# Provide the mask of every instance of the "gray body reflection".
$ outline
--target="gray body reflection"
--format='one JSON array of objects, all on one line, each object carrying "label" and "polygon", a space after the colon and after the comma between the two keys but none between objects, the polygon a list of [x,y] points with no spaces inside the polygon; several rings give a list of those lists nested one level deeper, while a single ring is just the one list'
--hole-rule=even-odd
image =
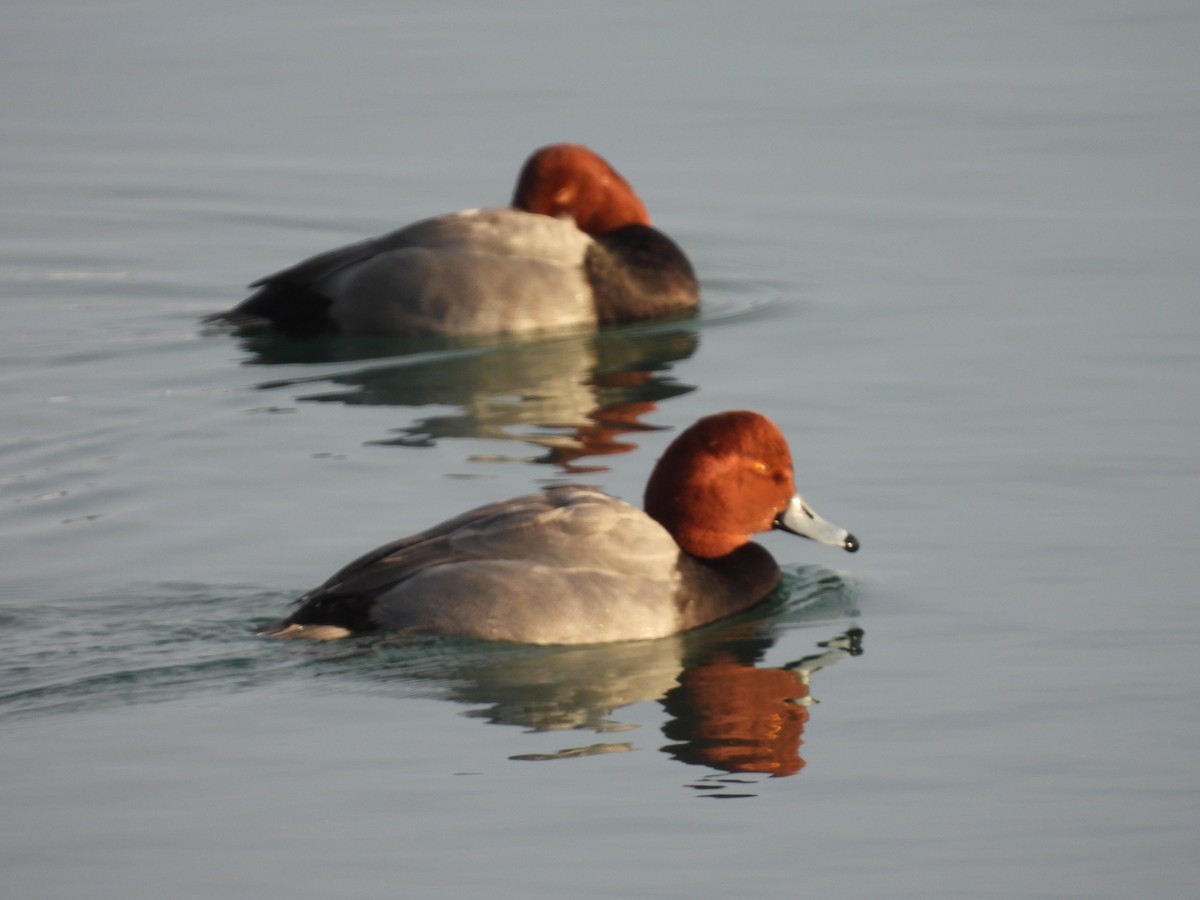
[{"label": "gray body reflection", "polygon": [[[367,679],[372,689],[437,697],[473,707],[465,714],[495,724],[517,726],[536,732],[586,730],[604,736],[598,741],[574,742],[550,752],[517,755],[512,759],[546,761],[641,749],[658,741],[621,719],[620,709],[642,702],[659,701],[670,717],[662,729],[669,743],[660,749],[676,760],[725,773],[792,775],[805,765],[799,752],[812,701],[809,686],[811,674],[862,652],[862,630],[850,622],[855,615],[853,586],[831,570],[809,565],[785,570],[784,582],[768,600],[743,615],[695,631],[651,641],[563,647],[496,644],[435,639],[380,639],[326,659],[331,646],[311,649],[355,679]],[[821,626],[801,658],[776,667],[761,664],[784,630]]]},{"label": "gray body reflection", "polygon": [[[261,390],[299,389],[298,401],[398,407],[449,406],[457,411],[418,419],[378,437],[370,443],[409,447],[431,446],[443,439],[471,438],[522,442],[541,448],[541,455],[473,455],[478,459],[508,459],[557,465],[570,474],[602,470],[603,466],[579,463],[586,458],[627,452],[637,445],[621,436],[656,427],[644,419],[660,402],[695,390],[668,374],[673,364],[691,357],[699,346],[696,331],[676,325],[667,327],[631,328],[563,335],[535,340],[433,346],[428,340],[410,348],[401,343],[335,338],[305,341],[258,335],[242,339],[253,364],[303,364],[357,362],[357,367],[318,375],[260,383]],[[388,350],[387,361],[363,362]]]}]

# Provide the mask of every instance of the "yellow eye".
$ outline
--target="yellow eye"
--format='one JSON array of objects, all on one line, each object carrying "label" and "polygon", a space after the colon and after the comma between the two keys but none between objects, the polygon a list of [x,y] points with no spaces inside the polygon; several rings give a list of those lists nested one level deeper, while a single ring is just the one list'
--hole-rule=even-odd
[{"label": "yellow eye", "polygon": [[760,473],[766,474],[770,471],[770,467],[764,462],[760,461],[756,461],[753,465],[754,470]]}]

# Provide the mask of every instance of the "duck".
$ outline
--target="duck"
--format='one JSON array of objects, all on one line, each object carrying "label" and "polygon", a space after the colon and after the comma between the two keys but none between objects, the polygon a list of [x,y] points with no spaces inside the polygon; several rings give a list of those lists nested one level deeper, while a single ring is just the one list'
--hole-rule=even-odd
[{"label": "duck", "polygon": [[690,312],[699,305],[699,284],[687,255],[667,235],[652,226],[645,205],[625,179],[601,156],[580,144],[560,143],[537,148],[521,167],[510,207],[466,210],[427,218],[386,234],[326,251],[250,284],[257,291],[232,309],[207,317],[206,323],[245,332],[268,330],[302,336],[336,333],[366,336],[444,336],[452,338],[526,333],[554,329],[611,325]]},{"label": "duck", "polygon": [[291,614],[258,630],[263,636],[328,640],[380,632],[435,635],[530,644],[583,644],[655,639],[684,632],[739,613],[763,601],[781,581],[781,568],[767,550],[750,539],[755,534],[776,529],[855,553],[860,546],[853,534],[817,515],[796,491],[790,449],[779,427],[761,413],[736,409],[703,417],[674,438],[654,467],[644,492],[643,510],[588,485],[558,485],[538,493],[484,505],[366,553],[296,600]]}]

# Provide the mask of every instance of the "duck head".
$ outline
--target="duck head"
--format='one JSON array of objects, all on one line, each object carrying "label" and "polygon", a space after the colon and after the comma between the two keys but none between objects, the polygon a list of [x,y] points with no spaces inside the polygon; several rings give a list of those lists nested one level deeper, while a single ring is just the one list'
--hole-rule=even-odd
[{"label": "duck head", "polygon": [[519,175],[512,202],[513,208],[556,217],[571,217],[581,230],[593,236],[601,235],[629,225],[651,225],[644,205],[625,179],[602,157],[582,145],[562,143],[545,146],[534,152],[525,163]]},{"label": "duck head", "polygon": [[852,552],[859,548],[858,540],[848,531],[817,516],[795,490],[791,452],[778,426],[757,412],[731,411],[704,417],[679,435],[669,446],[652,473],[645,492],[645,511],[670,532],[682,549],[695,556],[709,558],[724,556],[749,542],[754,534],[778,529]]}]

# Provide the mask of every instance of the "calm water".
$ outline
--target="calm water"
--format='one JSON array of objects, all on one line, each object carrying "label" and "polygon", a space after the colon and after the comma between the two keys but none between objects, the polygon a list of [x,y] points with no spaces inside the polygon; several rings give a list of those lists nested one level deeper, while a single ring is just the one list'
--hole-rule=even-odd
[{"label": "calm water", "polygon": [[[760,4],[736,14],[724,4],[475,4],[19,3],[2,30],[0,385],[0,889],[6,897],[657,897],[1192,897],[1200,874],[1197,552],[1200,542],[1200,179],[1200,7],[1182,2]],[[863,540],[854,558],[779,534],[763,540],[785,565],[784,588],[748,617],[660,643],[569,649],[382,642],[313,648],[254,640],[249,630],[361,551],[468,507],[556,481],[581,479],[633,500],[670,437],[701,414],[738,406],[763,410],[790,436],[805,497]],[[340,342],[293,344],[200,333],[198,317],[240,300],[244,283],[313,252],[436,212],[506,201],[519,163],[535,145],[569,138],[609,156],[700,270],[707,302],[696,320],[527,343],[447,348]]]}]

